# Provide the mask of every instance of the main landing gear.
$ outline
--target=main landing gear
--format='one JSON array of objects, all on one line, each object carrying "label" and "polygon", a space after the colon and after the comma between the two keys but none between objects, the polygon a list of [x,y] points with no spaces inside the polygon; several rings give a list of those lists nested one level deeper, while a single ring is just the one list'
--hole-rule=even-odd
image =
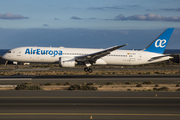
[{"label": "main landing gear", "polygon": [[92,73],[94,71],[89,67],[85,67],[84,70],[86,72]]}]

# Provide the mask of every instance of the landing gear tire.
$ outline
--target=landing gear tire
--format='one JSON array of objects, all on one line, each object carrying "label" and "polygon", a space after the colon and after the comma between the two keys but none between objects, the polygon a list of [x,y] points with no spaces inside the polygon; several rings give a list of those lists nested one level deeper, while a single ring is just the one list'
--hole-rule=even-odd
[{"label": "landing gear tire", "polygon": [[92,73],[93,71],[90,67],[88,70],[89,73]]},{"label": "landing gear tire", "polygon": [[88,68],[86,66],[84,69],[85,72],[88,72]]},{"label": "landing gear tire", "polygon": [[18,69],[18,66],[16,64],[15,69]]},{"label": "landing gear tire", "polygon": [[85,67],[84,70],[86,72],[92,73],[93,71],[91,68]]}]

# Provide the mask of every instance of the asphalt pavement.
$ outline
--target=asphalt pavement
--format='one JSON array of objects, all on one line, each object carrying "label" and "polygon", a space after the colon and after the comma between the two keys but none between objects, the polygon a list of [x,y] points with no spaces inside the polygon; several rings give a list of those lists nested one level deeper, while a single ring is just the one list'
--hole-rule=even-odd
[{"label": "asphalt pavement", "polygon": [[[103,68],[92,68],[94,72],[95,71],[112,71],[127,70],[178,70],[180,69],[179,65],[178,67],[173,67],[170,66],[166,67],[135,67],[129,68],[123,67],[119,68],[121,67],[117,68],[105,68],[107,67]],[[9,69],[5,68],[7,69],[0,69],[0,71],[84,71],[84,68],[37,68],[35,69],[29,68],[25,69],[27,68],[20,69],[22,68],[14,69]],[[14,66],[10,67],[12,68],[16,67]]]},{"label": "asphalt pavement", "polygon": [[176,74],[177,75],[56,75],[38,76],[21,75],[13,76],[0,76],[0,84],[3,85],[8,85],[6,84],[14,85],[21,84],[27,82],[33,83],[36,84],[44,84],[49,82],[50,83],[62,83],[68,82],[76,84],[91,83],[101,84],[109,82],[118,83],[122,83],[129,82],[138,83],[146,81],[151,81],[158,84],[179,84],[180,82],[180,75]]},{"label": "asphalt pavement", "polygon": [[130,120],[135,119],[150,120],[154,119],[155,120],[159,119],[160,120],[167,120],[171,119],[175,120],[179,120],[180,116],[180,94],[177,92],[109,92],[87,91],[0,91],[0,119],[3,120],[11,119],[12,120],[47,120],[51,119],[56,120],[62,119],[83,120],[87,120],[91,119],[96,120],[96,119],[101,120],[116,120],[123,119]]}]

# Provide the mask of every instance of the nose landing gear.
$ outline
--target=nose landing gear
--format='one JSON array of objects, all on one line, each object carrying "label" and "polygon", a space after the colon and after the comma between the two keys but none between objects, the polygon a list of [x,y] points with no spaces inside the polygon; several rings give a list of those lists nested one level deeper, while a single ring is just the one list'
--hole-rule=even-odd
[{"label": "nose landing gear", "polygon": [[15,69],[18,69],[18,66],[16,64]]},{"label": "nose landing gear", "polygon": [[89,67],[85,67],[84,70],[86,72],[92,73],[94,71]]}]

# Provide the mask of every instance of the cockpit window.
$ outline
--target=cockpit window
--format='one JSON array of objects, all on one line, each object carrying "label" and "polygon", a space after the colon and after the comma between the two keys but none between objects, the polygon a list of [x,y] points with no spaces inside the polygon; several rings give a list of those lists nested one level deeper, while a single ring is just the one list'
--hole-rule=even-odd
[{"label": "cockpit window", "polygon": [[6,52],[9,53],[11,53],[11,51]]}]

